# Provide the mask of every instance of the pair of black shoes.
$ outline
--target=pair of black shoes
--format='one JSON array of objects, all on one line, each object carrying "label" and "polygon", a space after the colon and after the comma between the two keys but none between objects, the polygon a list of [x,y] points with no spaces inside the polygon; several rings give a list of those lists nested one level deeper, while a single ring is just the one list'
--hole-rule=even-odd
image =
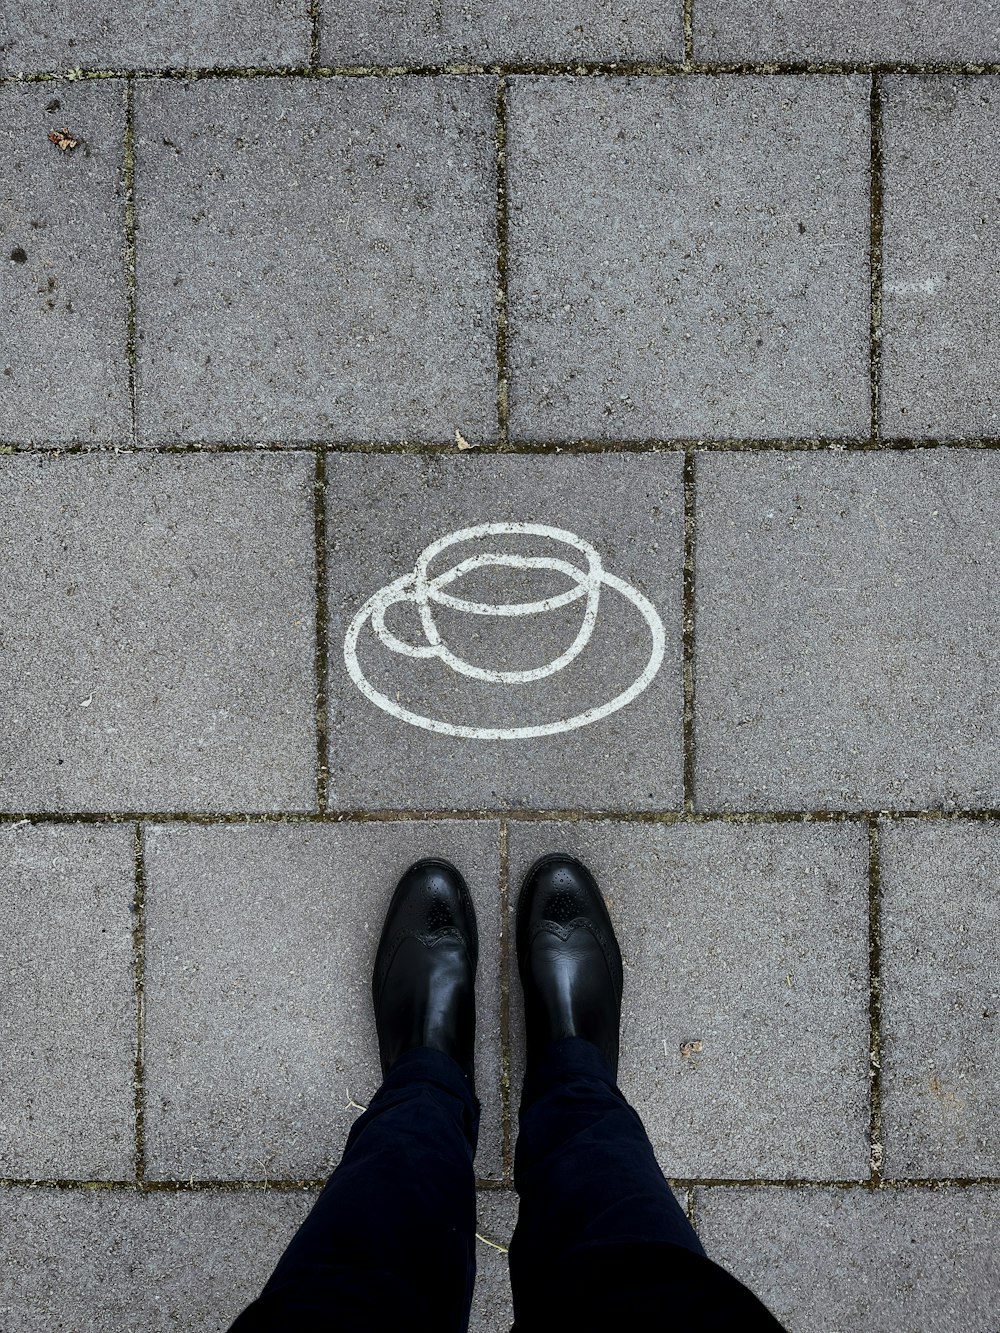
[{"label": "pair of black shoes", "polygon": [[[383,1076],[402,1053],[415,1047],[433,1047],[451,1056],[474,1082],[475,976],[478,957],[478,935],[472,898],[459,871],[447,861],[433,858],[416,862],[401,878],[390,903],[375,960],[373,997]],[[601,1050],[617,1076],[623,975],[620,951],[602,895],[591,873],[578,861],[566,855],[548,855],[537,861],[525,877],[517,907],[516,946],[524,999],[528,1067],[532,1067],[552,1040],[571,1036],[585,1039]]]}]

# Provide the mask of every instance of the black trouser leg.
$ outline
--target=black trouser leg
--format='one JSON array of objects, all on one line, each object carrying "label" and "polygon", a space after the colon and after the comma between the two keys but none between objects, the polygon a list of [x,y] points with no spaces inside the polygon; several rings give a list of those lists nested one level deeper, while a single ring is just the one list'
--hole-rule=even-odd
[{"label": "black trouser leg", "polygon": [[479,1105],[459,1066],[442,1052],[422,1047],[404,1054],[394,1065],[367,1110],[354,1124],[341,1162],[282,1257],[259,1298],[235,1321],[230,1333],[312,1332],[362,1333],[390,1327],[423,1333],[463,1333],[467,1328],[475,1274],[475,1183],[473,1159],[478,1132]]},{"label": "black trouser leg", "polygon": [[662,1175],[640,1119],[617,1088],[610,1066],[595,1046],[577,1037],[554,1042],[524,1085],[515,1162],[515,1185],[520,1196],[519,1218],[509,1255],[517,1333],[551,1333],[552,1329],[605,1330],[613,1327],[753,1330],[779,1327],[751,1293],[710,1261]]}]

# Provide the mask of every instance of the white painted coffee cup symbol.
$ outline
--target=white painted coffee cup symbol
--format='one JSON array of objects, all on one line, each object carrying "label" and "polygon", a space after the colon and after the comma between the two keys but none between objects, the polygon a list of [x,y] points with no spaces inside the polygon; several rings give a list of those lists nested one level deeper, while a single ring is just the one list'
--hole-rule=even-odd
[{"label": "white painted coffee cup symbol", "polygon": [[[498,740],[528,739],[577,729],[623,708],[647,688],[661,666],[666,642],[662,622],[653,605],[631,585],[604,569],[599,553],[591,545],[568,530],[532,523],[487,523],[455,531],[430,544],[421,553],[413,570],[379,589],[365,603],[349,625],[344,644],[345,665],[356,686],[372,702],[392,716],[432,732],[471,739]],[[569,718],[514,728],[474,727],[426,717],[409,709],[376,689],[362,672],[357,653],[359,635],[369,622],[378,641],[393,653],[410,658],[437,659],[458,674],[497,685],[523,685],[549,677],[573,663],[589,643],[597,621],[602,586],[612,588],[633,603],[645,621],[651,637],[651,652],[645,668],[629,687],[605,703]],[[570,645],[544,665],[514,671],[480,667],[460,657],[445,641],[433,612],[436,605],[469,615],[499,618],[542,616],[580,600],[584,603],[581,624]],[[465,575],[490,567],[557,572],[567,577],[572,585],[562,592],[530,602],[482,602],[459,597],[446,590]],[[432,578],[429,567],[438,555],[453,545],[514,536],[542,538],[571,548],[585,559],[586,566],[554,556],[530,556],[489,550],[467,557]],[[426,643],[412,644],[400,638],[385,624],[388,610],[403,602],[416,606]]]},{"label": "white painted coffee cup symbol", "polygon": [[[493,683],[520,684],[541,679],[566,667],[588,644],[598,613],[603,566],[595,549],[575,534],[541,525],[493,523],[455,532],[429,545],[421,554],[413,572],[390,586],[395,590],[390,601],[380,602],[372,618],[374,631],[391,650],[406,656],[437,657],[457,673]],[[478,667],[458,656],[444,641],[433,613],[434,602],[461,613],[485,617],[508,618],[543,615],[582,599],[586,601],[581,625],[570,647],[546,664],[532,668],[505,671]],[[567,591],[528,603],[485,603],[458,597],[444,590],[462,577],[486,567],[559,572],[573,583]],[[585,557],[587,568],[553,557],[485,552],[466,558],[432,579],[428,569],[437,556],[449,547],[474,540],[515,535],[519,535],[541,537],[569,545]],[[427,644],[416,646],[403,642],[384,625],[387,609],[402,601],[416,604]]]}]

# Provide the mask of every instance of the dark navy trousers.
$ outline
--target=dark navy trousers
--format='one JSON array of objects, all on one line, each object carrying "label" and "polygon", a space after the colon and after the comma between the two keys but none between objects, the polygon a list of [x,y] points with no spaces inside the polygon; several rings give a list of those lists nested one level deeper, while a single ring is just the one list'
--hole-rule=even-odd
[{"label": "dark navy trousers", "polygon": [[[571,1037],[552,1044],[524,1086],[515,1159],[515,1185],[520,1198],[519,1216],[509,1255],[516,1333],[552,1333],[562,1327],[605,1332],[618,1321],[644,1328],[772,1330],[781,1328],[746,1289],[706,1258],[700,1242],[664,1180],[639,1117],[618,1090],[610,1066],[593,1044]],[[476,1271],[474,1158],[480,1106],[457,1064],[441,1052],[422,1047],[402,1055],[351,1132],[342,1159],[257,1300],[237,1319],[229,1333],[370,1333],[381,1329],[423,1333],[465,1333]]]}]

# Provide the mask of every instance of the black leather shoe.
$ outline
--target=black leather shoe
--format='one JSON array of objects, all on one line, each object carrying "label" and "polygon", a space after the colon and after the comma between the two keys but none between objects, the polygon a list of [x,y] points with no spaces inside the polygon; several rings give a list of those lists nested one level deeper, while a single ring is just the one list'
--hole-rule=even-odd
[{"label": "black leather shoe", "polygon": [[478,935],[473,903],[463,877],[453,865],[443,859],[427,858],[412,865],[399,881],[389,905],[375,961],[372,990],[383,1077],[398,1057],[411,1048],[426,1046],[441,1050],[456,1060],[470,1080],[474,1082],[475,976],[478,959]]},{"label": "black leather shoe", "polygon": [[524,994],[528,1065],[536,1063],[551,1040],[574,1036],[590,1041],[602,1051],[617,1076],[623,972],[620,949],[600,890],[587,868],[569,855],[551,854],[539,859],[527,873],[519,898],[516,929],[517,956]]}]

